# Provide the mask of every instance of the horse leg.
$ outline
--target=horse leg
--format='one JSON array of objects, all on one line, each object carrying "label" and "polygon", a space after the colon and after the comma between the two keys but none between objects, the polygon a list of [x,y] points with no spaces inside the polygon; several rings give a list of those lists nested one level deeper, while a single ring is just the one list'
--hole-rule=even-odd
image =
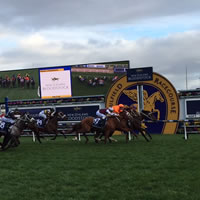
[{"label": "horse leg", "polygon": [[109,139],[110,134],[109,131],[105,131],[105,138],[104,143],[106,144],[108,139]]},{"label": "horse leg", "polygon": [[144,130],[147,135],[148,135],[149,139],[153,140],[152,139],[152,136],[145,130]]},{"label": "horse leg", "polygon": [[96,144],[97,143],[100,141],[99,136],[100,136],[100,132],[95,132],[94,139]]},{"label": "horse leg", "polygon": [[149,142],[149,140],[146,136],[144,131],[141,129],[140,132],[147,142]]},{"label": "horse leg", "polygon": [[54,134],[56,135],[52,138],[51,139],[51,140],[55,140],[57,136],[57,134]]},{"label": "horse leg", "polygon": [[51,137],[51,140],[55,140],[58,134],[57,128],[55,131],[55,135],[52,139]]},{"label": "horse leg", "polygon": [[128,143],[129,139],[129,134],[130,133],[126,132],[125,131],[126,143]]},{"label": "horse leg", "polygon": [[37,139],[40,144],[42,143],[40,139],[40,136],[39,131],[36,131],[35,134]]},{"label": "horse leg", "polygon": [[[9,147],[7,145],[8,145],[9,142],[11,140],[12,136],[10,133],[8,133],[4,136],[3,143],[2,143],[2,150],[6,150]],[[7,146],[7,147],[6,146]]]},{"label": "horse leg", "polygon": [[64,132],[64,131],[59,132],[64,136],[65,140],[67,138]]},{"label": "horse leg", "polygon": [[84,136],[86,140],[85,143],[88,143],[89,140],[86,134],[87,133],[83,133]]},{"label": "horse leg", "polygon": [[112,136],[114,132],[113,130],[112,132],[110,132],[109,138],[108,138],[110,143],[115,142],[119,142],[117,140],[112,137]]},{"label": "horse leg", "polygon": [[138,135],[133,131],[131,131],[132,136],[133,134],[133,140],[134,138],[134,137],[138,139]]},{"label": "horse leg", "polygon": [[96,143],[98,143],[98,142],[103,140],[101,139],[104,135],[104,133],[99,131],[97,131],[94,137]]},{"label": "horse leg", "polygon": [[17,147],[20,143],[18,137],[13,135],[10,141],[9,147]]}]

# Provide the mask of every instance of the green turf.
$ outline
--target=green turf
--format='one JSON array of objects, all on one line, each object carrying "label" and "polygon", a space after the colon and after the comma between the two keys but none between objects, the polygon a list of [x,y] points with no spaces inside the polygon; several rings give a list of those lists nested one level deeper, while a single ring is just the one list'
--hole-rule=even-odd
[{"label": "green turf", "polygon": [[119,140],[119,142],[105,145],[103,143],[95,144],[91,136],[88,144],[84,144],[84,138],[79,142],[72,141],[70,136],[66,142],[63,137],[59,137],[56,141],[43,141],[43,144],[33,143],[30,138],[21,138],[21,144],[19,147],[10,149],[4,152],[0,152],[0,199],[3,200],[67,200],[103,200],[107,199],[120,200],[126,199],[147,200],[178,200],[182,199],[189,200],[198,200],[200,195],[199,187],[200,185],[200,158],[199,153],[200,135],[191,135],[188,141],[183,140],[183,135],[153,135],[153,140],[148,143],[140,136],[139,140],[131,141],[126,145],[124,136],[113,136]]}]

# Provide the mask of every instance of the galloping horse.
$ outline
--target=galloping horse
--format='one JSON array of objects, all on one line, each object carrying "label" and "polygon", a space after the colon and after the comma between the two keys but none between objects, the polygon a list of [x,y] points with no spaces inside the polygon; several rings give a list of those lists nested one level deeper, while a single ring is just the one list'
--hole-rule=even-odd
[{"label": "galloping horse", "polygon": [[[22,132],[26,127],[27,123],[29,123],[31,119],[25,112],[23,115],[18,118],[14,124],[10,129],[10,132],[7,133],[4,138],[2,146],[2,150],[4,150],[12,146],[18,146],[20,143],[19,138],[22,133]],[[37,137],[38,139],[38,134]]]},{"label": "galloping horse", "polygon": [[144,137],[146,141],[149,141],[147,137],[146,138],[146,134],[149,138],[150,139],[152,139],[151,135],[147,132],[146,128],[142,123],[143,120],[146,119],[155,121],[156,120],[155,117],[152,112],[146,111],[138,112],[130,106],[130,108],[129,112],[131,116],[129,119],[129,125],[131,129],[132,129],[132,134],[137,137],[137,136],[133,131],[139,131],[143,137]]},{"label": "galloping horse", "polygon": [[130,131],[130,129],[127,124],[128,116],[126,116],[126,112],[124,112],[119,115],[121,116],[108,116],[107,119],[105,126],[101,129],[93,127],[94,117],[88,117],[84,118],[81,122],[73,126],[72,130],[69,131],[65,134],[69,134],[75,132],[77,137],[78,135],[78,133],[82,133],[83,135],[86,139],[86,143],[89,141],[87,135],[85,134],[96,132],[95,138],[95,142],[97,138],[102,132],[105,136],[105,143],[106,143],[108,139],[111,143],[111,138],[110,138],[115,130],[126,132]]},{"label": "galloping horse", "polygon": [[95,118],[93,117],[87,117],[85,118],[80,122],[74,125],[72,129],[72,130],[67,131],[66,134],[70,134],[74,132],[75,132],[75,133],[78,138],[78,134],[81,133],[82,133],[85,138],[86,138],[86,142],[85,142],[86,144],[89,140],[86,134],[92,132],[92,133],[96,131],[100,131],[100,130],[94,127],[93,128],[93,123]]},{"label": "galloping horse", "polygon": [[[37,132],[42,133],[55,134],[55,136],[51,139],[54,140],[55,140],[59,132],[58,129],[58,121],[61,120],[67,120],[67,119],[66,115],[62,112],[55,112],[57,111],[53,112],[47,121],[46,126],[45,124],[44,128],[40,127],[35,127],[35,131],[34,131],[34,126],[32,126],[32,129],[35,133],[36,130],[36,134]],[[66,138],[65,134],[61,131],[61,132],[65,138]]]}]

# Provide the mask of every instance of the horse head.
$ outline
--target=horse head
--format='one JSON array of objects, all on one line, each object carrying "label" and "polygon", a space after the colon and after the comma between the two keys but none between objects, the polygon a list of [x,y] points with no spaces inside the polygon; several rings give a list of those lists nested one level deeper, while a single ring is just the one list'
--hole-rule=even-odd
[{"label": "horse head", "polygon": [[132,116],[131,116],[129,108],[124,109],[120,114],[120,117],[121,119],[130,120],[131,117],[132,119]]},{"label": "horse head", "polygon": [[153,112],[145,110],[142,110],[142,112],[140,114],[142,118],[142,119],[155,121],[156,120],[157,120]]}]

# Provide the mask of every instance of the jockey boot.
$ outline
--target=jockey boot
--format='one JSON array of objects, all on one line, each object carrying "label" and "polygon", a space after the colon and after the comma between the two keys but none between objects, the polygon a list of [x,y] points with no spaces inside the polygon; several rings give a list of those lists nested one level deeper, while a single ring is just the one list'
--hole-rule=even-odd
[{"label": "jockey boot", "polygon": [[45,127],[48,122],[48,118],[47,118],[45,119],[44,120],[44,125]]},{"label": "jockey boot", "polygon": [[99,120],[98,126],[99,124],[100,128],[103,128],[104,127],[106,122],[106,118],[104,119]]}]

